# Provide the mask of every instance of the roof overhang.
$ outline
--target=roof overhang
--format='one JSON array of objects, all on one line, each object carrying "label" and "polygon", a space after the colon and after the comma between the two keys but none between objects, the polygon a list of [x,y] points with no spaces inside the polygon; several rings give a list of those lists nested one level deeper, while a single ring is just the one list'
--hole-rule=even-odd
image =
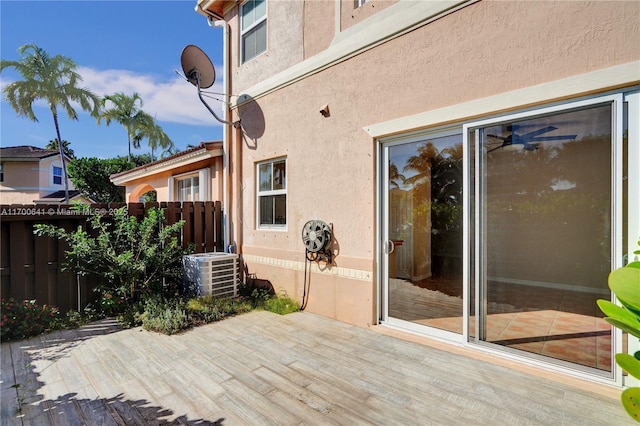
[{"label": "roof overhang", "polygon": [[197,0],[197,3],[195,9],[196,12],[210,19],[223,20],[225,11],[231,5],[237,3],[237,0]]},{"label": "roof overhang", "polygon": [[138,179],[148,177],[160,173],[172,170],[178,167],[184,166],[223,155],[223,149],[209,149],[203,147],[200,149],[194,150],[173,158],[143,166],[135,169],[110,176],[111,182],[118,186],[126,186],[127,183]]}]

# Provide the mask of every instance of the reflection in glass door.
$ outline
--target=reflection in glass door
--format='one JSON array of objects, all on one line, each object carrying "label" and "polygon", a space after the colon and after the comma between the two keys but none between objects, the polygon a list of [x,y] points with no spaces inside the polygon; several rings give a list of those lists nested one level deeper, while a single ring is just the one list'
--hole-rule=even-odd
[{"label": "reflection in glass door", "polygon": [[462,243],[462,133],[384,145],[386,182],[383,187],[385,191],[385,252],[387,256],[387,313],[389,318],[424,325],[451,332],[462,334],[463,320]]},{"label": "reflection in glass door", "polygon": [[612,204],[612,162],[615,142],[612,131],[613,103],[609,102],[567,111],[491,123],[471,130],[470,141],[476,155],[475,170],[475,244],[476,258],[474,304],[478,317],[471,317],[469,334],[472,341],[487,342],[507,350],[516,350],[609,372],[612,368],[612,331],[596,305],[597,298],[611,299],[606,280],[612,264],[613,215]]}]

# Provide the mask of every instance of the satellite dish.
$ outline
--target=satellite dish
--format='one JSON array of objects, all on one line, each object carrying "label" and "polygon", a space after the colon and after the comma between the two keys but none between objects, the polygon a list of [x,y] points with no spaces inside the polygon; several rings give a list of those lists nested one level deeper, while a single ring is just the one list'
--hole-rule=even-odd
[{"label": "satellite dish", "polygon": [[183,50],[181,56],[181,62],[184,73],[190,83],[204,89],[211,87],[215,81],[215,69],[209,57],[198,47],[194,45],[187,45]]},{"label": "satellite dish", "polygon": [[181,62],[184,74],[190,83],[197,87],[198,94],[199,98],[203,104],[209,111],[213,115],[216,120],[224,124],[232,125],[238,129],[240,126],[240,121],[234,122],[224,120],[220,118],[206,102],[203,97],[201,89],[205,89],[211,87],[215,81],[215,69],[209,57],[198,47],[194,45],[187,45],[183,50],[181,56]]}]

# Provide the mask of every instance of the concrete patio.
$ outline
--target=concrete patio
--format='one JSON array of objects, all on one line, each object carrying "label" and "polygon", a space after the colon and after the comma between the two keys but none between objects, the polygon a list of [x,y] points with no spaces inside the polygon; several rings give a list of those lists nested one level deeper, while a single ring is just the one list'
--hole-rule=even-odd
[{"label": "concrete patio", "polygon": [[490,357],[448,345],[378,327],[369,331],[305,312],[281,316],[266,312],[252,312],[170,337],[137,329],[119,330],[113,321],[102,321],[79,329],[53,333],[29,340],[1,344],[1,425],[136,425],[159,424],[216,425],[330,425],[336,424],[357,425],[628,425],[636,424],[623,410],[618,399],[620,390]]}]

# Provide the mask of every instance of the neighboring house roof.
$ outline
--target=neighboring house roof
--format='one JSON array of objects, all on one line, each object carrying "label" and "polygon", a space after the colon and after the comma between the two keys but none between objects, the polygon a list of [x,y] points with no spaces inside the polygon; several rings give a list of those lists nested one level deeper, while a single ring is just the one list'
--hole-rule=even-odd
[{"label": "neighboring house roof", "polygon": [[15,146],[11,147],[6,147],[0,148],[0,158],[3,161],[36,161],[59,154],[58,150],[52,150],[31,146]]},{"label": "neighboring house roof", "polygon": [[144,177],[200,161],[222,155],[222,141],[210,141],[208,142],[202,142],[196,147],[185,150],[166,158],[147,164],[135,168],[127,171],[111,175],[110,180],[116,185],[123,185],[132,180]]},{"label": "neighboring house roof", "polygon": [[[41,198],[46,199],[50,199],[48,198],[55,199],[60,198],[64,199],[65,195],[65,191],[64,190],[60,190],[55,192],[54,192],[43,197]],[[82,193],[78,190],[69,190],[69,197],[71,198],[81,194]]]},{"label": "neighboring house roof", "polygon": [[[40,203],[44,204],[49,203],[54,204],[63,203],[65,200],[65,190],[58,190],[42,197],[38,200],[34,200],[35,203]],[[69,190],[69,201],[74,200],[87,201],[92,203],[95,202],[78,190]]]}]

